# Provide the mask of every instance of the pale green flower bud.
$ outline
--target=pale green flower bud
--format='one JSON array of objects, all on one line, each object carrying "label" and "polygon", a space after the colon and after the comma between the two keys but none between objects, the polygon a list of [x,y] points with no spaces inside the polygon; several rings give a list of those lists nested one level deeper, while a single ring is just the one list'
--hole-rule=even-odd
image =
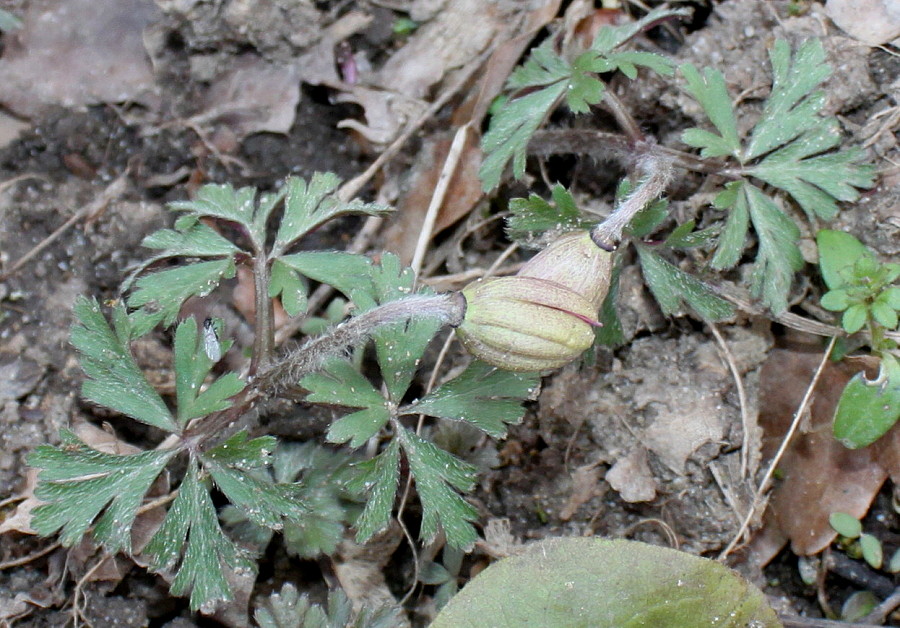
[{"label": "pale green flower bud", "polygon": [[466,300],[465,318],[457,330],[458,337],[470,353],[489,364],[511,371],[542,371],[558,368],[574,360],[593,343],[596,308],[589,300],[564,285],[535,277],[514,276],[488,279],[472,283],[461,292]]},{"label": "pale green flower bud", "polygon": [[562,285],[579,294],[592,303],[595,315],[602,305],[609,290],[613,264],[613,253],[602,249],[594,243],[588,231],[573,231],[562,235],[530,260],[520,269],[517,275],[540,278]]}]

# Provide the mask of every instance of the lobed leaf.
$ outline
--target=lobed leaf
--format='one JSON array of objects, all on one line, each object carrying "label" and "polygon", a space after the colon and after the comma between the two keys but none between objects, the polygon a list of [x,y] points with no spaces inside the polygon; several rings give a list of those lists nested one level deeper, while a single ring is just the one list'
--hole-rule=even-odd
[{"label": "lobed leaf", "polygon": [[[205,350],[203,338],[199,335],[196,319],[189,317],[179,324],[176,330],[174,347],[177,409],[177,418],[179,425],[184,426],[192,419],[226,409],[232,405],[229,399],[244,389],[245,383],[234,373],[228,373],[220,377],[203,390],[202,385],[211,371],[213,361]],[[224,350],[228,349],[230,343],[225,343]]]},{"label": "lobed leaf", "polygon": [[704,68],[702,75],[692,64],[684,64],[678,68],[687,81],[687,90],[700,104],[719,134],[699,129],[688,129],[682,135],[682,142],[700,149],[703,157],[738,156],[741,148],[734,110],[721,72],[712,68]]},{"label": "lobed leaf", "polygon": [[356,467],[360,473],[358,477],[347,484],[351,490],[367,493],[366,507],[354,523],[357,530],[356,540],[362,543],[389,526],[399,480],[400,446],[399,439],[393,439],[382,452],[370,460],[360,463]]},{"label": "lobed leaf", "polygon": [[796,224],[781,211],[772,199],[755,186],[747,184],[742,187],[751,222],[759,240],[757,256],[753,274],[752,289],[755,296],[761,297],[764,304],[774,313],[782,313],[787,307],[787,299],[794,273],[803,267],[804,262],[797,244],[800,232]]},{"label": "lobed leaf", "polygon": [[399,429],[394,438],[400,443],[409,464],[410,474],[415,480],[423,511],[420,537],[431,543],[439,531],[438,525],[442,529],[450,546],[468,551],[479,537],[471,523],[478,518],[477,510],[456,491],[469,491],[475,486],[476,468],[405,429]]},{"label": "lobed leaf", "polygon": [[152,326],[160,322],[167,326],[174,323],[184,302],[192,296],[202,297],[212,292],[224,278],[232,278],[235,274],[234,259],[230,258],[196,263],[158,272],[141,277],[136,283],[136,288],[127,301],[129,308],[141,310],[142,315],[136,319],[144,327],[152,322]]},{"label": "lobed leaf", "polygon": [[306,288],[297,271],[286,264],[280,259],[275,259],[272,264],[270,272],[270,280],[268,293],[270,298],[276,298],[280,296],[282,305],[289,316],[294,317],[304,312],[307,305],[307,297]]},{"label": "lobed leaf", "polygon": [[530,241],[549,231],[566,231],[587,228],[594,223],[583,218],[572,196],[565,187],[558,183],[551,188],[552,204],[532,192],[528,199],[520,198],[511,199],[509,203],[510,216],[505,223],[508,237],[515,241]]},{"label": "lobed leaf", "polygon": [[201,479],[197,461],[191,460],[177,496],[159,529],[144,549],[144,553],[151,557],[151,568],[156,571],[170,570],[178,566],[169,589],[173,595],[183,595],[190,591],[190,607],[196,611],[202,607],[208,611],[218,602],[232,600],[232,593],[225,572],[226,568],[233,571],[255,571],[255,563],[223,533],[219,524],[216,509]]},{"label": "lobed leaf", "polygon": [[338,251],[305,251],[296,254],[284,255],[278,258],[278,262],[284,264],[312,280],[331,285],[353,301],[358,292],[371,292],[371,274],[372,262],[367,256]]},{"label": "lobed leaf", "polygon": [[278,442],[272,437],[264,437],[248,440],[246,431],[242,431],[200,456],[204,469],[208,471],[217,486],[233,505],[240,509],[254,524],[274,530],[282,529],[285,521],[297,521],[308,513],[308,509],[300,500],[299,486],[291,483],[272,483],[254,475],[253,471],[268,466],[271,461],[271,453]]},{"label": "lobed leaf", "polygon": [[728,302],[718,296],[704,283],[667,262],[645,245],[637,245],[641,265],[641,269],[648,286],[659,304],[664,314],[671,315],[678,313],[684,302],[692,307],[703,319],[713,321],[723,319],[733,315],[733,308]]},{"label": "lobed leaf", "polygon": [[341,179],[332,173],[315,172],[308,183],[300,177],[290,177],[285,184],[284,215],[279,226],[273,251],[277,256],[299,238],[323,223],[340,215],[355,213],[374,215],[390,211],[389,207],[375,203],[366,203],[357,199],[347,202],[341,201],[335,193]]},{"label": "lobed leaf", "polygon": [[172,202],[168,204],[170,210],[187,212],[191,219],[176,223],[176,228],[185,226],[194,222],[200,217],[212,217],[234,222],[252,228],[255,207],[256,189],[251,187],[244,187],[236,190],[231,184],[207,184],[198,189],[195,198],[191,200]]},{"label": "lobed leaf", "polygon": [[780,38],[769,51],[773,74],[773,85],[762,114],[753,130],[743,157],[744,161],[753,159],[794,140],[804,133],[821,125],[825,121],[817,116],[826,102],[823,92],[812,92],[815,88],[831,75],[831,67],[825,63],[825,53],[820,39],[809,39],[802,44],[792,59],[789,44]]},{"label": "lobed leaf", "polygon": [[524,413],[522,400],[531,396],[539,384],[539,377],[534,374],[522,374],[501,370],[477,361],[471,364],[463,374],[444,384],[418,401],[403,409],[404,414],[421,413],[436,417],[468,422],[495,438],[506,437],[507,424],[519,423]]},{"label": "lobed leaf", "polygon": [[559,80],[533,92],[510,100],[491,118],[490,127],[483,137],[481,143],[485,157],[479,170],[483,191],[488,192],[498,186],[505,167],[511,159],[513,163],[513,176],[518,179],[524,175],[526,156],[526,149],[529,141],[557,102],[565,93],[568,86],[567,81]]},{"label": "lobed leaf", "polygon": [[134,360],[128,344],[133,334],[123,307],[119,305],[114,311],[115,332],[110,328],[96,301],[79,298],[76,302],[74,310],[78,322],[71,327],[71,342],[80,354],[81,367],[88,378],[82,386],[82,395],[88,400],[126,415],[136,420],[169,432],[177,431],[178,425],[161,397],[146,379]]},{"label": "lobed leaf", "polygon": [[307,375],[301,380],[300,385],[310,391],[306,401],[363,408],[363,410],[348,415],[335,422],[329,430],[327,437],[329,441],[338,443],[349,442],[352,447],[359,447],[378,432],[386,423],[391,415],[384,397],[352,364],[345,360],[331,360],[322,371]]},{"label": "lobed leaf", "polygon": [[85,445],[72,431],[63,428],[60,433],[61,447],[45,445],[37,448],[28,456],[28,464],[40,470],[34,496],[45,503],[33,509],[31,525],[40,535],[49,536],[61,529],[60,542],[67,547],[78,543],[93,525],[93,537],[110,552],[131,551],[131,529],[144,496],[165,466],[175,454],[175,450],[157,450],[128,455],[107,454]]}]

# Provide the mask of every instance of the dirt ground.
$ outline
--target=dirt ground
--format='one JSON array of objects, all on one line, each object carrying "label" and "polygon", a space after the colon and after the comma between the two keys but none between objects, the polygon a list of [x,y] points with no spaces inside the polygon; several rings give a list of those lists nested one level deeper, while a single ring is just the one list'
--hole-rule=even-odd
[{"label": "dirt ground", "polygon": [[[351,218],[315,233],[308,247],[392,251],[410,260],[454,126],[487,124],[477,99],[487,58],[503,43],[520,36],[520,49],[580,3],[447,0],[347,1],[176,0],[0,0],[0,7],[23,19],[22,30],[0,34],[0,490],[7,519],[32,482],[24,457],[39,444],[56,443],[61,426],[109,424],[119,438],[139,447],[153,447],[159,438],[78,398],[82,374],[68,340],[74,300],[80,295],[114,300],[129,268],[147,257],[141,238],[173,220],[164,203],[190,197],[200,184],[219,181],[270,189],[289,175],[331,171],[350,181],[389,149],[390,159],[362,183],[359,196],[396,205],[398,212],[382,224]],[[692,315],[665,318],[649,295],[633,259],[626,259],[618,298],[627,345],[598,351],[593,364],[573,364],[545,378],[541,395],[506,441],[474,440],[469,453],[485,464],[473,501],[493,539],[534,540],[556,535],[594,535],[642,540],[716,558],[735,539],[770,451],[774,406],[807,386],[823,340],[749,309],[713,329]],[[848,230],[886,259],[900,255],[900,58],[895,47],[866,45],[835,26],[816,2],[733,0],[720,3],[692,2],[693,18],[650,32],[638,46],[725,71],[731,94],[752,104],[769,85],[766,49],[778,36],[795,45],[808,37],[821,37],[835,72],[825,85],[828,114],[838,116],[849,142],[864,145],[878,172],[878,184],[858,203],[845,207],[831,228]],[[344,547],[341,555],[305,562],[286,556],[276,539],[264,552],[259,577],[240,604],[212,618],[190,614],[186,600],[169,597],[165,582],[121,556],[102,577],[89,573],[99,559],[87,544],[66,551],[9,523],[0,538],[0,624],[59,626],[72,622],[73,603],[92,626],[246,626],[257,599],[291,581],[318,599],[348,564],[371,589],[358,595],[401,599],[411,586],[411,552],[397,532],[365,560],[362,548]],[[421,276],[439,289],[456,289],[498,260],[509,245],[500,220],[490,219],[509,197],[548,193],[543,174],[571,185],[578,202],[598,210],[610,207],[618,167],[570,155],[530,162],[526,181],[506,185],[493,200],[482,196],[471,165],[461,165],[427,253]],[[822,595],[837,609],[853,590],[892,587],[892,575],[870,571],[856,581],[837,568],[817,586],[802,583],[796,553],[782,546],[801,533],[781,530],[769,517],[754,520],[755,544],[740,543],[727,560],[763,587],[779,612],[823,617]],[[677,146],[679,134],[701,114],[673,79],[643,77],[633,82],[613,81],[613,90],[661,144]],[[891,477],[900,475],[885,464],[866,483],[843,486],[862,497],[852,507],[890,552],[900,543]],[[701,178],[681,177],[669,191],[672,211],[681,221],[713,211]],[[161,384],[170,383],[168,335],[160,332],[134,348],[140,362]],[[819,284],[814,265],[808,264],[791,292],[792,314],[833,324],[830,314],[808,305]],[[411,625],[426,625],[434,612],[434,587],[418,587],[405,604]],[[324,423],[299,434],[277,410],[259,429],[294,439],[321,438]],[[232,285],[214,297],[240,329],[241,316]],[[483,551],[464,560],[459,584],[488,563]],[[815,469],[822,483],[842,472],[837,463]],[[531,255],[518,250],[501,262],[500,273]],[[825,561],[830,538],[805,552]],[[599,113],[577,124],[604,127],[611,122]],[[397,32],[401,17],[419,24],[412,32]],[[794,501],[793,514],[824,506]],[[717,280],[732,287],[747,269]],[[572,124],[571,114],[559,113],[549,124]]]}]

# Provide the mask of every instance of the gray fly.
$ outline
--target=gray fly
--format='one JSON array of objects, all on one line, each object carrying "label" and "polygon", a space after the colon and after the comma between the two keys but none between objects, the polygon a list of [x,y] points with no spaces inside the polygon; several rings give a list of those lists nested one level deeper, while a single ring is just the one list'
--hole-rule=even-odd
[{"label": "gray fly", "polygon": [[203,325],[203,340],[205,353],[212,362],[217,363],[221,358],[221,349],[218,335],[212,318],[205,318]]}]

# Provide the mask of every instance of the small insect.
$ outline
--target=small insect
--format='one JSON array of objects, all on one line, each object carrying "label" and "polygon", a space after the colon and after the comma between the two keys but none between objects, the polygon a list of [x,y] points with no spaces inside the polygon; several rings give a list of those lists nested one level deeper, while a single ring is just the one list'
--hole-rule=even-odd
[{"label": "small insect", "polygon": [[221,359],[221,349],[218,335],[212,318],[207,317],[204,321],[203,326],[203,340],[205,352],[209,359],[215,363]]}]

